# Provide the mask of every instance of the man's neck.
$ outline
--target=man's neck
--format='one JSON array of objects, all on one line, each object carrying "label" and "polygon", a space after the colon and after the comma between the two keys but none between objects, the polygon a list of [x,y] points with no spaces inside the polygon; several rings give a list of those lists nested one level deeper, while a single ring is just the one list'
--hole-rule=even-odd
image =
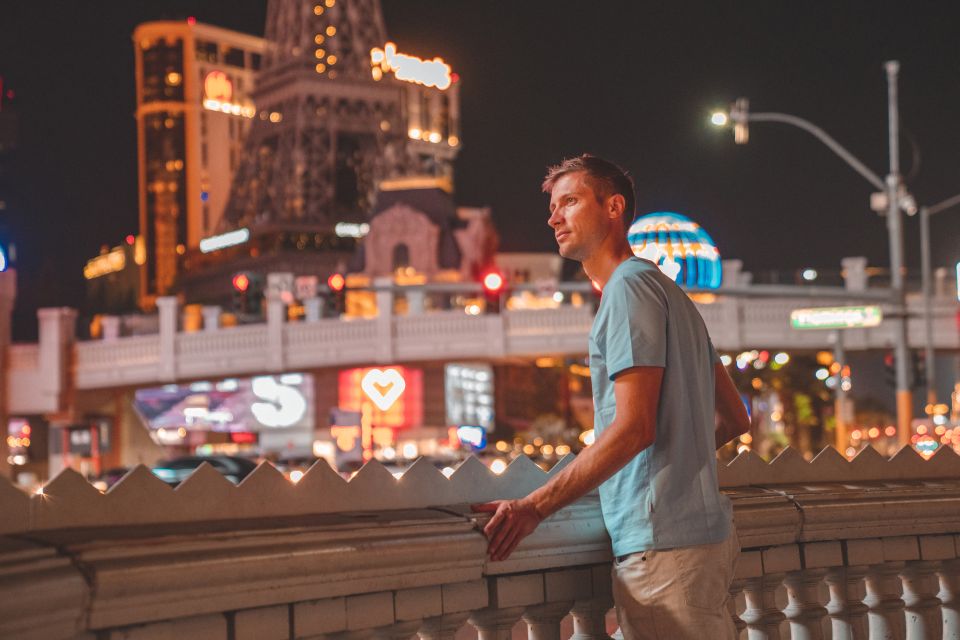
[{"label": "man's neck", "polygon": [[587,274],[602,290],[605,286],[618,266],[634,255],[629,245],[624,242],[611,249],[600,251],[582,262],[584,270]]}]

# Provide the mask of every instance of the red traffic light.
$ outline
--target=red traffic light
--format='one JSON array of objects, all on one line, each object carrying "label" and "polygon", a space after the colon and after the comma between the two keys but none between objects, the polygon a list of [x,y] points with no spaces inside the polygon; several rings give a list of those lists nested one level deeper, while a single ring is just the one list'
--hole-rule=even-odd
[{"label": "red traffic light", "polygon": [[240,273],[233,276],[232,282],[234,289],[239,292],[244,292],[248,289],[250,284],[250,280],[248,276],[244,273]]},{"label": "red traffic light", "polygon": [[485,290],[490,293],[496,293],[503,289],[505,282],[503,276],[496,272],[488,272],[483,278],[482,283]]},{"label": "red traffic light", "polygon": [[343,275],[338,273],[335,273],[327,278],[327,284],[330,289],[335,292],[339,292],[343,290],[345,286],[345,279]]}]

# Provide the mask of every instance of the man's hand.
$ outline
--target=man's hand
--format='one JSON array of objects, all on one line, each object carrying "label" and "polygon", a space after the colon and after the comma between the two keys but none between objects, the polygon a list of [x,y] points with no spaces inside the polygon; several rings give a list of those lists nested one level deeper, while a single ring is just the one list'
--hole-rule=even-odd
[{"label": "man's hand", "polygon": [[490,559],[496,561],[505,560],[510,556],[521,540],[533,532],[543,519],[534,506],[525,500],[505,500],[473,505],[471,509],[475,512],[495,513],[482,531],[488,539],[488,552]]}]

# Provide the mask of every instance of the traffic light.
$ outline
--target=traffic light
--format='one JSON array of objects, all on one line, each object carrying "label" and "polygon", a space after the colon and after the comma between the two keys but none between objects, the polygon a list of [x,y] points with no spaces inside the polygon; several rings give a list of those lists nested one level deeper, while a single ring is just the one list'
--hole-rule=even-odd
[{"label": "traffic light", "polygon": [[[916,351],[910,351],[910,366],[908,370],[908,374],[909,378],[908,383],[909,387],[914,390],[922,388],[926,385],[926,362],[920,352]],[[896,388],[896,372],[893,352],[888,351],[884,356],[884,372],[885,382],[892,388]]]},{"label": "traffic light", "polygon": [[345,304],[346,284],[344,275],[339,273],[334,273],[328,277],[327,282],[328,293],[327,300],[328,305],[331,315],[338,317],[345,312]]},{"label": "traffic light", "polygon": [[487,313],[499,313],[500,311],[502,297],[506,284],[503,275],[496,271],[489,271],[483,276],[482,281],[483,290],[486,303],[486,309]]},{"label": "traffic light", "polygon": [[239,315],[259,315],[262,310],[263,287],[264,283],[262,275],[255,272],[244,271],[235,273],[232,278],[233,302],[233,311]]},{"label": "traffic light", "polygon": [[925,358],[920,351],[912,351],[912,383],[911,388],[915,390],[923,388],[926,386],[926,368],[927,364]]},{"label": "traffic light", "polygon": [[238,272],[232,277],[233,299],[233,309],[235,313],[241,314],[245,314],[249,313],[249,299],[248,294],[250,287],[250,276],[245,272]]},{"label": "traffic light", "polygon": [[884,366],[884,377],[885,381],[889,387],[894,388],[896,387],[896,376],[894,362],[894,356],[892,350],[885,353],[883,362]]}]

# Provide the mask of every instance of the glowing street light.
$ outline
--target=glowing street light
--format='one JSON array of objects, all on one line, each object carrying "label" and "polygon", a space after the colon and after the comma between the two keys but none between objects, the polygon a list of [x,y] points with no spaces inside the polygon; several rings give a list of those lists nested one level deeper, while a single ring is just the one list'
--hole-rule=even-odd
[{"label": "glowing street light", "polygon": [[885,180],[876,174],[822,129],[807,120],[789,114],[769,112],[765,113],[751,112],[748,99],[740,97],[735,101],[727,115],[734,124],[734,139],[736,144],[746,144],[749,139],[748,123],[753,122],[777,122],[805,130],[823,143],[881,192],[870,199],[878,204],[877,210],[886,212],[890,251],[891,276],[890,295],[895,312],[890,319],[893,329],[895,358],[897,411],[899,440],[901,444],[909,444],[913,411],[908,366],[909,352],[903,311],[905,304],[903,273],[903,241],[901,208],[909,214],[916,208],[913,200],[903,187],[899,163],[899,129],[898,84],[899,62],[887,61],[884,65],[887,78],[887,90],[889,169]]},{"label": "glowing street light", "polygon": [[712,124],[716,126],[721,127],[726,126],[729,122],[729,118],[726,112],[718,111],[712,114],[710,119]]}]

